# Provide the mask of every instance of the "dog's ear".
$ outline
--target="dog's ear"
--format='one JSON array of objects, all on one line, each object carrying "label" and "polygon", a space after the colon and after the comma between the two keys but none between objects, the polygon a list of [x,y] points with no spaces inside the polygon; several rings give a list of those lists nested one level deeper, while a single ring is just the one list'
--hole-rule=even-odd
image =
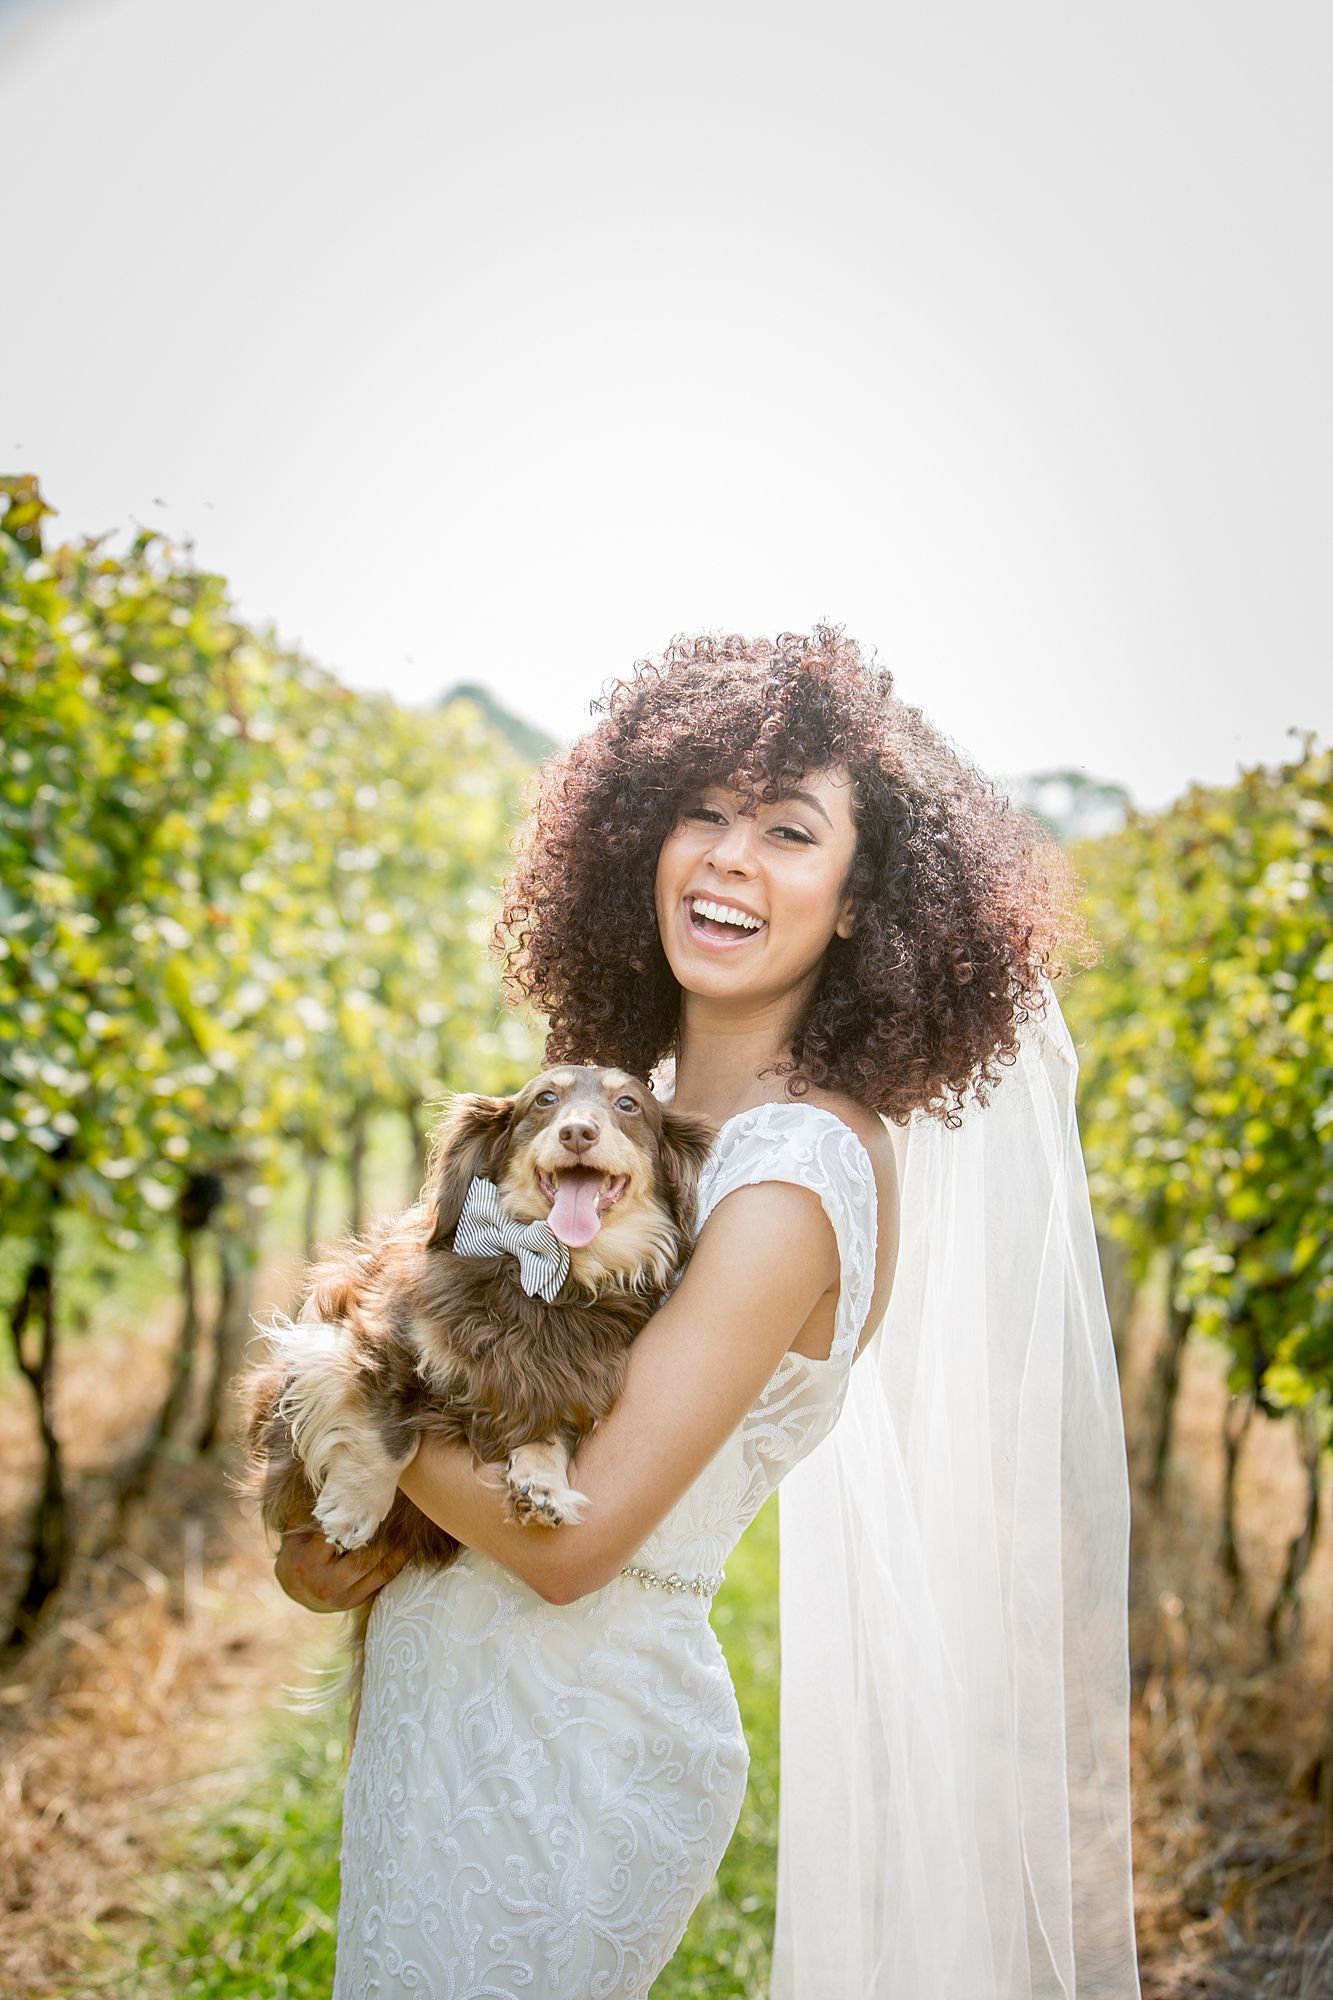
[{"label": "dog's ear", "polygon": [[679,1225],[689,1235],[693,1234],[700,1174],[716,1138],[716,1128],[704,1119],[667,1108],[663,1110],[660,1161],[668,1202]]},{"label": "dog's ear", "polygon": [[494,1180],[499,1176],[508,1144],[516,1099],[462,1093],[453,1100],[432,1139],[426,1198],[433,1202],[435,1214],[427,1247],[451,1240],[473,1179],[479,1176]]}]

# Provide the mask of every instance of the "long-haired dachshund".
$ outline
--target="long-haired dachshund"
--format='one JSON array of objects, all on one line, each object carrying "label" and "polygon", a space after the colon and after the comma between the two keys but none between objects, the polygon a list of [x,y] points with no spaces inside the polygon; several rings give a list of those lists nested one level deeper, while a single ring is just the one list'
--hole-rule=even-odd
[{"label": "long-haired dachshund", "polygon": [[397,1479],[427,1433],[467,1442],[480,1461],[503,1466],[516,1519],[548,1525],[577,1519],[586,1501],[568,1486],[569,1459],[621,1390],[629,1344],[675,1279],[691,1247],[699,1173],[715,1136],[710,1126],[661,1106],[640,1080],[620,1070],[562,1066],[538,1075],[513,1097],[457,1096],[433,1138],[430,1171],[420,1200],[405,1212],[326,1252],[311,1270],[309,1293],[298,1320],[269,1324],[270,1355],[241,1385],[247,1414],[250,1484],[267,1525],[278,1531],[313,1517],[335,1545],[437,1566],[451,1561],[459,1546],[398,1492]]}]

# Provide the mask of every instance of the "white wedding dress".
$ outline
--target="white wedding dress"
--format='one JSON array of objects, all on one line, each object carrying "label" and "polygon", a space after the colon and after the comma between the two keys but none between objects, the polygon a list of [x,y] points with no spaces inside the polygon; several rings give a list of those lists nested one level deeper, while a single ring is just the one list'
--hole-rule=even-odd
[{"label": "white wedding dress", "polygon": [[734,1188],[769,1180],[797,1183],[817,1194],[836,1232],[842,1270],[833,1344],[826,1360],[787,1354],[745,1420],[633,1559],[636,1571],[567,1606],[552,1606],[490,1559],[466,1550],[446,1572],[405,1571],[379,1593],[369,1625],[362,1712],[346,1787],[335,2000],[411,1995],[430,2000],[622,2000],[645,1994],[673,1953],[737,1826],[749,1759],[728,1668],[706,1609],[726,1557],[781,1477],[829,1432],[839,1412],[874,1286],[877,1194],[869,1156],[854,1132],[828,1110],[790,1101],[746,1110],[723,1126],[703,1174],[699,1225]]}]

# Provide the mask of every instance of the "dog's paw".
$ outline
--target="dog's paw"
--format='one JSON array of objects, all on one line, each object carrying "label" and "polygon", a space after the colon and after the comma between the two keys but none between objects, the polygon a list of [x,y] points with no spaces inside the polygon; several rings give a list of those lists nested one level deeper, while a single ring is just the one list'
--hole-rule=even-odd
[{"label": "dog's paw", "polygon": [[327,1486],[314,1505],[314,1515],[327,1540],[344,1553],[363,1547],[369,1543],[381,1523],[382,1513],[349,1495],[331,1494]]},{"label": "dog's paw", "polygon": [[525,1462],[525,1454],[519,1451],[511,1459],[507,1474],[507,1483],[513,1516],[519,1523],[551,1527],[580,1521],[589,1503],[587,1497],[568,1486],[546,1465]]},{"label": "dog's paw", "polygon": [[587,1496],[567,1487],[546,1488],[525,1479],[510,1486],[512,1511],[519,1523],[553,1527],[557,1527],[567,1522],[574,1523],[581,1518],[588,1504]]}]

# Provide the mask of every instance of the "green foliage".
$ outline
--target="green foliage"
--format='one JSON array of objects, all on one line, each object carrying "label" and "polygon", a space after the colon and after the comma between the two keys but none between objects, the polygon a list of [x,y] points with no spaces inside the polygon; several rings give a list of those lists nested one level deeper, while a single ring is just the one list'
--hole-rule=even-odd
[{"label": "green foliage", "polygon": [[[332,1981],[342,1765],[340,1724],[326,1716],[283,1719],[280,1733],[270,1725],[262,1777],[248,1788],[245,1799],[204,1826],[192,1825],[173,1872],[156,1886],[157,1919],[153,1939],[143,1947],[135,1989],[147,2000],[272,2000],[324,2000]],[[774,1915],[778,1779],[777,1508],[770,1499],[728,1563],[728,1579],[714,1606],[713,1621],[728,1654],[752,1752],[748,1789],[737,1834],[672,1963],[654,1987],[655,2000],[718,2000],[766,1992]]]},{"label": "green foliage", "polygon": [[1269,1408],[1327,1403],[1333,1388],[1333,1233],[1327,1228],[1333,1173],[1333,753],[1308,738],[1293,762],[1246,772],[1232,788],[1194,789],[1163,815],[1133,819],[1121,834],[1086,846],[1076,857],[1088,883],[1091,924],[1105,957],[1072,988],[1067,1013],[1083,1049],[1082,1128],[1094,1201],[1103,1222],[1128,1245],[1141,1270],[1159,1246],[1178,1255],[1178,1302],[1191,1310],[1195,1327],[1224,1341],[1231,1352],[1233,1388],[1256,1386]]},{"label": "green foliage", "polygon": [[0,1229],[7,1238],[32,1234],[53,1208],[78,1208],[127,1254],[175,1208],[185,1173],[244,1163],[262,1203],[281,1170],[281,1141],[337,1155],[352,1118],[377,1104],[411,1111],[451,1086],[505,1088],[533,1064],[534,1035],[502,1011],[485,952],[487,925],[526,766],[468,701],[411,714],[386,698],[361,695],[234,619],[223,579],[184,565],[162,538],[143,532],[120,557],[96,542],[42,551],[40,494],[30,479],[0,481],[0,720],[7,752],[0,780]]}]

